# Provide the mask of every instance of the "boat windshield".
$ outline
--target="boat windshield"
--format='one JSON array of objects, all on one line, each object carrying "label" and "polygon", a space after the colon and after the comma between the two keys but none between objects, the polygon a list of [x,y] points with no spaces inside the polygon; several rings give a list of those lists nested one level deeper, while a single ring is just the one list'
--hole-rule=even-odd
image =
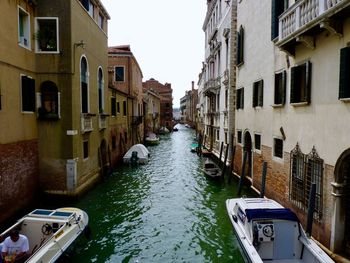
[{"label": "boat windshield", "polygon": [[248,221],[250,221],[256,219],[276,219],[294,221],[299,222],[299,220],[295,214],[294,212],[287,208],[277,208],[275,209],[246,209],[245,211]]}]

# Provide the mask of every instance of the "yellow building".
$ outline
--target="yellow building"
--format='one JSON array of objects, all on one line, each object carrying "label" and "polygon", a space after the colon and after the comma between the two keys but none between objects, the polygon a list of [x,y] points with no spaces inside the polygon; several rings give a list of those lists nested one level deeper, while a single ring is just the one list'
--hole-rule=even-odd
[{"label": "yellow building", "polygon": [[109,111],[105,106],[106,97],[107,69],[107,23],[109,16],[99,0],[46,1],[42,0],[19,0],[17,1],[1,1],[0,8],[2,12],[0,34],[0,71],[1,107],[0,111],[1,185],[1,206],[7,209],[6,201],[15,198],[20,200],[16,206],[11,205],[10,210],[15,210],[24,205],[33,197],[39,186],[41,190],[51,193],[73,195],[80,193],[98,177],[102,165],[101,161],[106,160],[103,149],[107,149],[105,129],[107,125],[105,112]]}]

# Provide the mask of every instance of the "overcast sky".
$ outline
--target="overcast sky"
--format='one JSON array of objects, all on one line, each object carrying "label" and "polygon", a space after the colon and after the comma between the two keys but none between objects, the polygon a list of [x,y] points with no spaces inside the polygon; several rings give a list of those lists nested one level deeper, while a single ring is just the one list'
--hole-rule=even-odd
[{"label": "overcast sky", "polygon": [[195,87],[197,87],[198,78],[201,68],[201,64],[204,58],[204,34],[202,27],[206,11],[206,0],[101,0],[111,17],[109,22],[108,39],[109,46],[122,45],[129,45],[141,68],[143,75],[143,81],[153,78],[163,84],[167,82],[172,84],[174,102],[173,100],[174,107],[179,107],[181,97],[185,96],[185,91],[191,89],[191,82],[195,80]]}]

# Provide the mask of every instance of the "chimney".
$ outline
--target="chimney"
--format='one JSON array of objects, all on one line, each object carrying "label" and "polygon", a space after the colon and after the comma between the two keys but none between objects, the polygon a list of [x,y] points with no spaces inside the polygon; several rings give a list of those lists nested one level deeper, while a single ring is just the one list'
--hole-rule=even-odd
[{"label": "chimney", "polygon": [[194,89],[194,81],[192,81],[192,92]]}]

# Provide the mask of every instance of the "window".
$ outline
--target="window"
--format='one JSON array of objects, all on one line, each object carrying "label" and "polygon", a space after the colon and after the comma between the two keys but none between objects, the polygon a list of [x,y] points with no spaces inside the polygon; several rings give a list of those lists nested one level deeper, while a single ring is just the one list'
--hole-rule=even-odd
[{"label": "window", "polygon": [[126,116],[127,114],[127,105],[126,101],[123,101],[123,116]]},{"label": "window", "polygon": [[282,159],[283,157],[283,141],[282,139],[274,138],[274,156]]},{"label": "window", "polygon": [[83,141],[83,159],[87,159],[89,156],[89,145],[88,140],[84,140],[86,141]]},{"label": "window", "polygon": [[229,108],[228,107],[228,89],[225,89],[225,109]]},{"label": "window", "polygon": [[224,140],[225,144],[228,144],[228,133],[226,132],[223,134],[225,135],[224,139],[226,140]]},{"label": "window", "polygon": [[94,4],[90,1],[89,2],[89,7],[88,12],[91,17],[94,18],[94,12],[95,8]]},{"label": "window", "polygon": [[57,52],[59,51],[58,44],[59,43],[58,36],[59,36],[58,31],[58,18],[47,18],[39,17],[37,18],[36,19],[36,32],[34,37],[36,40],[36,51],[45,53],[46,52]]},{"label": "window", "polygon": [[219,112],[220,110],[220,92],[218,92],[218,94],[216,96],[216,111]]},{"label": "window", "polygon": [[124,80],[124,67],[115,67],[115,81],[119,81],[123,82]]},{"label": "window", "polygon": [[240,29],[238,33],[237,31],[237,52],[236,57],[237,55],[237,65],[239,65],[243,64],[244,60],[244,30],[242,26],[240,26]]},{"label": "window", "polygon": [[254,134],[254,138],[255,148],[257,150],[261,150],[261,135],[259,134]]},{"label": "window", "polygon": [[42,118],[58,119],[59,117],[59,97],[58,90],[56,84],[50,81],[46,81],[41,84],[41,106],[39,109],[39,117]]},{"label": "window", "polygon": [[21,78],[21,85],[22,105],[22,111],[25,112],[34,112],[35,110],[35,80],[29,77],[22,75]]},{"label": "window", "polygon": [[274,83],[275,81],[274,100],[274,105],[283,105],[285,104],[286,90],[286,71],[282,71],[284,72],[276,73],[275,72]]},{"label": "window", "polygon": [[339,87],[339,99],[341,99],[350,98],[350,47],[346,47],[340,50],[340,68]]},{"label": "window", "polygon": [[219,129],[216,129],[215,131],[216,141],[219,141],[220,139],[220,133]]},{"label": "window", "polygon": [[262,107],[263,105],[263,80],[259,80],[261,81],[254,82],[253,87],[253,107]]},{"label": "window", "polygon": [[279,21],[278,17],[288,8],[288,0],[282,0],[284,1],[278,0],[272,0],[271,19],[271,40],[274,40],[279,34]]},{"label": "window", "polygon": [[241,89],[237,89],[236,100],[236,109],[243,109],[244,107],[244,88],[239,88]]},{"label": "window", "polygon": [[120,113],[120,103],[121,102],[117,101],[117,113]]},{"label": "window", "polygon": [[99,12],[98,19],[98,24],[101,29],[105,28],[104,27],[104,16],[100,13]]},{"label": "window", "polygon": [[290,168],[290,175],[289,198],[294,205],[306,212],[308,208],[309,196],[312,182],[316,184],[316,194],[315,209],[314,218],[319,221],[322,219],[323,201],[323,181],[324,161],[318,155],[314,146],[310,154],[306,155],[302,153],[300,149],[298,143],[295,148],[291,151]]},{"label": "window", "polygon": [[101,68],[99,68],[98,73],[98,102],[99,112],[102,113],[104,112],[104,88],[103,73]]},{"label": "window", "polygon": [[290,102],[293,103],[310,103],[311,87],[311,62],[307,62],[301,65],[294,67],[291,68],[291,95]]},{"label": "window", "polygon": [[238,143],[242,143],[242,131],[237,131],[237,139]]},{"label": "window", "polygon": [[23,9],[20,7],[18,7],[18,43],[22,46],[28,48],[30,48],[30,17],[28,13]]},{"label": "window", "polygon": [[88,75],[87,62],[85,57],[82,57],[81,62],[81,66],[80,70],[81,70],[80,74],[81,82],[81,112],[84,113],[88,113]]},{"label": "window", "polygon": [[116,109],[116,99],[115,97],[111,97],[111,114],[112,116],[116,116],[117,115],[116,112],[117,114]]}]

